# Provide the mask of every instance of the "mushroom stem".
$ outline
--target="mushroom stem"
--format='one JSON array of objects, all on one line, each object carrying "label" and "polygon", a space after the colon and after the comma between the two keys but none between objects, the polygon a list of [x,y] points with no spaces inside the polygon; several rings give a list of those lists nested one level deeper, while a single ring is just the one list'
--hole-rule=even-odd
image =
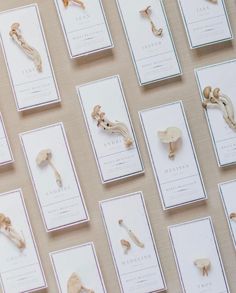
[{"label": "mushroom stem", "polygon": [[175,143],[174,142],[170,142],[169,145],[169,157],[170,159],[174,159],[175,155]]},{"label": "mushroom stem", "polygon": [[138,247],[143,248],[144,248],[144,245],[132,231],[127,227],[122,219],[118,221],[119,225],[125,229],[131,239]]},{"label": "mushroom stem", "polygon": [[153,21],[151,17],[151,6],[148,6],[148,7],[140,11],[140,14],[147,18],[151,25],[151,29],[154,35],[157,36],[161,37],[163,34],[163,29],[161,28],[158,29]]},{"label": "mushroom stem", "polygon": [[51,167],[53,169],[57,184],[59,187],[62,187],[62,181],[60,173],[58,172],[55,166],[49,158],[48,163]]}]

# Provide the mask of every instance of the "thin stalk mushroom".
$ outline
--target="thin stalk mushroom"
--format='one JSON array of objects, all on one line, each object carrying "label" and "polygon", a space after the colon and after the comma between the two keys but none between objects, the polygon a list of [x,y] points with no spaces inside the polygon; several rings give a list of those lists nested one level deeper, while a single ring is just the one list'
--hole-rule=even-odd
[{"label": "thin stalk mushroom", "polygon": [[236,129],[236,122],[234,116],[234,108],[231,100],[227,95],[223,94],[219,88],[214,89],[210,86],[208,86],[204,88],[203,93],[204,99],[202,105],[206,110],[209,107],[216,107],[220,109],[222,111],[224,119],[231,129]]},{"label": "thin stalk mushroom", "polygon": [[71,2],[79,6],[83,9],[85,9],[85,3],[84,5],[83,1],[79,0],[62,0],[65,7],[66,9],[68,7],[70,2]]},{"label": "thin stalk mushroom", "polygon": [[73,273],[70,277],[67,283],[67,293],[95,293],[94,291],[83,286],[83,285],[79,277],[76,273]]},{"label": "thin stalk mushroom", "polygon": [[158,135],[161,142],[167,144],[169,144],[169,155],[168,155],[170,159],[174,159],[175,157],[176,152],[177,148],[177,143],[181,137],[182,135],[182,133],[180,129],[176,127],[170,127],[163,131],[158,131]]},{"label": "thin stalk mushroom", "polygon": [[204,258],[202,259],[198,259],[194,261],[194,265],[202,272],[203,276],[208,276],[210,268],[211,268],[211,263],[209,259]]},{"label": "thin stalk mushroom", "polygon": [[144,245],[132,231],[127,227],[122,219],[121,218],[118,222],[120,226],[124,228],[128,234],[130,238],[134,243],[137,246],[141,248],[144,248]]},{"label": "thin stalk mushroom", "polygon": [[236,213],[234,212],[233,211],[230,215],[230,219],[235,222],[236,222]]},{"label": "thin stalk mushroom", "polygon": [[149,7],[144,8],[146,9],[140,10],[140,14],[144,17],[147,18],[151,25],[151,29],[152,31],[155,36],[162,37],[163,35],[163,29],[161,28],[158,29],[154,23],[151,17],[152,9],[151,11],[151,6],[147,6]]},{"label": "thin stalk mushroom", "polygon": [[0,213],[0,232],[6,236],[9,239],[21,250],[23,250],[26,246],[25,240],[21,237],[19,233],[16,231],[12,225],[10,218],[5,216],[4,214]]},{"label": "thin stalk mushroom", "polygon": [[123,238],[120,242],[125,254],[127,254],[130,249],[131,249],[131,245],[130,242],[124,239]]},{"label": "thin stalk mushroom", "polygon": [[15,42],[30,59],[33,60],[35,66],[38,72],[42,72],[42,60],[39,52],[33,47],[28,44],[23,37],[21,33],[20,26],[20,24],[18,23],[14,23],[11,25],[11,29],[9,33],[9,34]]},{"label": "thin stalk mushroom", "polygon": [[124,123],[116,121],[114,122],[109,121],[105,116],[105,113],[101,111],[101,107],[100,105],[96,105],[93,109],[93,111],[91,115],[93,119],[97,121],[97,126],[102,128],[110,133],[114,133],[122,135],[124,139],[125,146],[128,147],[132,146],[133,142],[133,140],[131,136],[130,135],[128,128]]},{"label": "thin stalk mushroom", "polygon": [[37,156],[36,158],[36,162],[39,167],[44,167],[48,165],[53,169],[56,180],[57,185],[60,187],[62,187],[62,181],[61,176],[52,162],[52,151],[49,149],[45,149],[41,151],[40,151]]}]

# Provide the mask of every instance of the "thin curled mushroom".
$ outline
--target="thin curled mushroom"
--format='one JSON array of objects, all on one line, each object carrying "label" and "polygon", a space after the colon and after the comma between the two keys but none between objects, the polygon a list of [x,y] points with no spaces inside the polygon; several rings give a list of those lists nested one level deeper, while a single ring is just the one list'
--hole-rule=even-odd
[{"label": "thin curled mushroom", "polygon": [[174,159],[176,154],[177,148],[177,143],[180,138],[181,138],[182,134],[181,130],[179,128],[175,127],[170,127],[163,131],[158,131],[158,135],[161,142],[164,143],[169,144],[169,155],[168,155],[170,159]]},{"label": "thin curled mushroom", "polygon": [[79,277],[76,273],[72,273],[72,274],[69,279],[67,283],[67,293],[95,293],[94,291],[83,286],[83,285]]},{"label": "thin curled mushroom", "polygon": [[62,0],[65,7],[66,9],[68,7],[70,2],[78,5],[83,9],[85,9],[85,3],[84,5],[83,1],[79,0]]},{"label": "thin curled mushroom", "polygon": [[125,229],[125,230],[128,234],[130,238],[134,243],[137,246],[141,248],[144,248],[144,245],[138,238],[134,233],[134,232],[127,227],[122,219],[121,218],[118,222],[121,227]]},{"label": "thin curled mushroom", "polygon": [[128,147],[132,146],[133,142],[133,140],[129,133],[129,131],[127,127],[124,123],[116,121],[114,122],[109,121],[106,117],[105,119],[105,113],[101,111],[101,107],[100,105],[96,105],[93,109],[93,111],[91,115],[93,119],[97,121],[97,126],[102,128],[107,131],[111,133],[115,133],[123,135],[125,146]]},{"label": "thin curled mushroom", "polygon": [[48,165],[53,169],[56,180],[57,185],[60,187],[62,187],[62,181],[61,176],[52,162],[52,151],[49,149],[45,149],[41,151],[40,151],[37,156],[36,158],[36,162],[39,167],[44,167]]},{"label": "thin curled mushroom", "polygon": [[151,11],[151,6],[149,6],[144,9],[139,11],[142,16],[146,18],[147,18],[151,25],[151,29],[154,35],[160,37],[164,36],[163,35],[163,29],[161,28],[158,29],[154,23],[151,17],[152,9]]},{"label": "thin curled mushroom", "polygon": [[234,108],[231,100],[227,95],[223,94],[219,88],[214,89],[210,86],[208,86],[204,88],[203,93],[204,99],[202,104],[203,108],[207,109],[209,107],[214,107],[214,106],[218,108],[222,111],[224,119],[231,129],[236,129],[236,122],[234,116]]},{"label": "thin curled mushroom", "polygon": [[198,259],[194,261],[194,265],[202,272],[203,276],[208,276],[210,268],[211,268],[211,263],[209,259],[205,258],[201,259]]},{"label": "thin curled mushroom", "polygon": [[38,72],[42,72],[42,60],[39,52],[33,47],[28,44],[23,37],[21,33],[20,26],[20,24],[18,23],[13,23],[11,26],[11,30],[9,33],[9,34],[15,42],[23,51],[31,60],[33,60],[35,66]]},{"label": "thin curled mushroom", "polygon": [[6,236],[9,239],[21,250],[23,250],[26,246],[25,240],[21,237],[19,233],[16,231],[12,225],[10,218],[5,216],[3,213],[0,213],[0,232]]},{"label": "thin curled mushroom", "polygon": [[130,249],[131,249],[131,245],[130,242],[124,239],[123,238],[120,242],[125,254],[127,254]]},{"label": "thin curled mushroom", "polygon": [[230,219],[235,222],[236,222],[236,213],[234,212],[233,211],[230,215]]}]

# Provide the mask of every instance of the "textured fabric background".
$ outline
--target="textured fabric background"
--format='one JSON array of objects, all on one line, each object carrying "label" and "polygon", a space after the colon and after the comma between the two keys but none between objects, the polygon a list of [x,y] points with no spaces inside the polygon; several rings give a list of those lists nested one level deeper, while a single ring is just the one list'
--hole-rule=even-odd
[{"label": "textured fabric background", "polygon": [[[36,2],[38,3],[62,99],[61,105],[47,109],[34,111],[24,114],[19,114],[16,110],[15,104],[2,52],[0,52],[0,110],[3,115],[16,163],[10,168],[4,168],[0,170],[0,193],[21,187],[23,191],[36,240],[40,253],[49,287],[48,292],[52,293],[57,292],[57,288],[48,254],[51,251],[64,248],[89,241],[94,241],[108,293],[119,293],[119,287],[101,218],[97,201],[139,190],[144,192],[146,203],[168,287],[170,293],[180,293],[181,289],[167,231],[168,225],[206,216],[212,216],[230,287],[232,292],[236,292],[235,272],[236,268],[236,257],[217,187],[217,183],[236,178],[236,166],[221,171],[217,165],[206,122],[199,98],[197,86],[195,81],[193,68],[223,61],[236,57],[235,41],[190,51],[182,21],[176,0],[168,0],[164,1],[170,25],[182,66],[184,74],[182,78],[159,83],[146,88],[139,88],[116,6],[115,0],[103,0],[115,47],[112,52],[77,60],[70,60],[53,0],[14,0],[6,1],[0,0],[0,11]],[[174,101],[183,99],[185,108],[209,198],[208,202],[168,212],[163,212],[161,206],[141,128],[138,116],[138,110]],[[18,133],[54,123],[59,121],[64,123],[72,153],[91,219],[91,224],[69,230],[61,231],[51,234],[45,232],[19,140]],[[119,74],[121,78],[146,169],[145,175],[105,186],[101,184],[99,176],[83,119],[81,110],[75,89],[76,85],[115,74]],[[225,0],[234,32],[236,35],[236,2],[232,0]]]}]

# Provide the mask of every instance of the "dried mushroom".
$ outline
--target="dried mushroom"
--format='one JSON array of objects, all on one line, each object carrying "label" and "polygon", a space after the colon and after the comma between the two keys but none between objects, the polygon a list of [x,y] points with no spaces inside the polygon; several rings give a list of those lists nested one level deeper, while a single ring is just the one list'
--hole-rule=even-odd
[{"label": "dried mushroom", "polygon": [[127,227],[122,219],[121,218],[118,222],[121,227],[125,229],[128,234],[130,238],[134,243],[137,246],[141,248],[144,248],[144,245],[132,231]]},{"label": "dried mushroom", "polygon": [[210,2],[214,4],[218,4],[218,0],[208,0],[206,1]]},{"label": "dried mushroom", "polygon": [[83,9],[85,9],[85,3],[84,5],[83,1],[79,0],[62,0],[65,7],[67,8],[68,7],[70,2],[78,5]]},{"label": "dried mushroom", "polygon": [[169,158],[174,160],[177,149],[177,143],[182,136],[182,133],[180,129],[176,127],[170,127],[163,131],[158,131],[158,135],[161,142],[167,144],[169,144]]},{"label": "dried mushroom", "polygon": [[230,215],[230,218],[231,220],[236,222],[236,213],[234,212],[233,211]]},{"label": "dried mushroom", "polygon": [[211,263],[209,259],[204,258],[202,259],[198,259],[194,261],[194,265],[201,271],[203,276],[208,276],[210,268],[211,268]]},{"label": "dried mushroom", "polygon": [[162,37],[163,35],[163,29],[161,28],[158,29],[154,23],[151,17],[152,9],[151,11],[151,6],[147,6],[149,7],[144,8],[146,9],[140,10],[140,14],[144,17],[147,18],[151,25],[151,29],[152,31],[155,36]]},{"label": "dried mushroom", "polygon": [[131,245],[130,242],[124,239],[123,238],[120,242],[125,254],[127,254],[130,249],[131,249]]},{"label": "dried mushroom", "polygon": [[79,277],[76,273],[73,273],[70,277],[67,283],[67,293],[95,293],[94,291],[83,286],[83,285]]}]

